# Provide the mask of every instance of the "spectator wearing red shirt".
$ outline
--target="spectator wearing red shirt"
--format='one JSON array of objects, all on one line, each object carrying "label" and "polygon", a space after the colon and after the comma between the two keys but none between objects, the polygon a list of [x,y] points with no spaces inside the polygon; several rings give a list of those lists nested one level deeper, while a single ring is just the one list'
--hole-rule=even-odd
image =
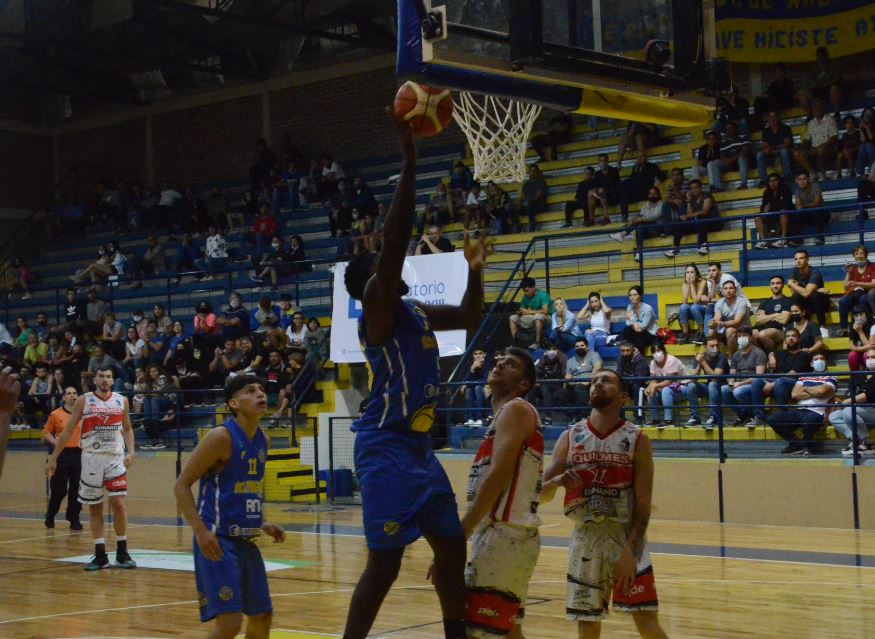
[{"label": "spectator wearing red shirt", "polygon": [[256,249],[256,254],[260,256],[267,251],[270,246],[271,238],[277,235],[278,227],[278,223],[275,217],[266,203],[262,203],[260,207],[260,212],[253,225],[252,229],[255,235]]},{"label": "spectator wearing red shirt", "polygon": [[204,300],[196,306],[196,313],[193,319],[193,331],[192,342],[199,349],[214,348],[222,344],[222,340],[221,325],[217,322],[217,318],[209,301]]},{"label": "spectator wearing red shirt", "polygon": [[859,304],[866,304],[864,298],[868,298],[868,306],[875,309],[875,263],[868,261],[868,251],[864,245],[859,245],[853,249],[853,260],[846,265],[846,274],[844,280],[845,295],[838,301],[840,329],[840,334],[845,336],[848,334],[849,316],[851,309]]}]

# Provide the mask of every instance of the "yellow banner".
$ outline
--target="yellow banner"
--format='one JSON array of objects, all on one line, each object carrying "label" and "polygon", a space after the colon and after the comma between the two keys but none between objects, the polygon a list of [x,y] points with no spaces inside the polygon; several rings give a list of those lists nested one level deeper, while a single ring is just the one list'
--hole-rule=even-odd
[{"label": "yellow banner", "polygon": [[[731,1],[718,2],[716,29],[717,55],[735,62],[813,62],[817,47],[826,46],[832,58],[875,50],[875,1],[853,8],[848,5],[858,5],[858,0],[832,4],[819,0],[780,0],[786,5],[783,11],[772,8],[771,3],[778,4],[778,0],[732,0],[736,4],[756,3],[762,6],[769,5],[770,10],[752,11],[733,11],[732,4],[721,10],[720,5]],[[800,5],[799,13],[792,11],[793,5]],[[818,11],[818,3],[825,8]],[[837,10],[843,6],[849,10]]]}]

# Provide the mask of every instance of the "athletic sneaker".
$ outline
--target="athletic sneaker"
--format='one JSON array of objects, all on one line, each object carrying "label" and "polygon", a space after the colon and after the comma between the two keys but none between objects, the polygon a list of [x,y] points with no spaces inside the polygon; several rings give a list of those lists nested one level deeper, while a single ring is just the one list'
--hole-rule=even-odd
[{"label": "athletic sneaker", "polygon": [[671,249],[664,252],[664,256],[667,258],[672,258],[676,257],[679,253],[679,250],[675,249]]},{"label": "athletic sneaker", "polygon": [[[872,445],[865,442],[861,442],[858,446],[858,452],[860,456],[872,456],[874,451]],[[842,456],[851,457],[853,454],[853,444],[849,444],[846,448],[841,451]]]},{"label": "athletic sneaker", "polygon": [[697,252],[700,256],[704,256],[708,255],[709,251],[709,247],[707,243],[704,243],[698,247]]},{"label": "athletic sneaker", "polygon": [[117,552],[116,557],[116,562],[115,562],[117,566],[126,569],[132,569],[137,567],[136,563],[134,562],[129,553],[125,552]]},{"label": "athletic sneaker", "polygon": [[781,450],[781,455],[802,455],[804,450],[808,450],[799,444],[791,442],[785,448]]},{"label": "athletic sneaker", "polygon": [[712,430],[717,422],[717,419],[713,416],[709,416],[709,417],[706,421],[703,426],[704,429],[709,431]]},{"label": "athletic sneaker", "polygon": [[616,241],[621,242],[625,241],[627,238],[626,232],[621,231],[609,234],[610,238]]},{"label": "athletic sneaker", "polygon": [[754,429],[758,427],[760,425],[758,419],[755,417],[751,417],[745,424],[745,426],[749,429]]},{"label": "athletic sneaker", "polygon": [[700,345],[704,344],[706,341],[706,337],[704,333],[700,332],[693,337],[691,341],[695,344]]},{"label": "athletic sneaker", "polygon": [[76,521],[70,522],[70,530],[75,531],[82,531],[83,527],[80,521]]},{"label": "athletic sneaker", "polygon": [[782,248],[787,246],[787,241],[783,239],[780,239],[773,241],[771,245],[774,248]]},{"label": "athletic sneaker", "polygon": [[739,427],[745,424],[746,420],[744,418],[740,417],[736,417],[732,424],[733,427]]},{"label": "athletic sneaker", "polygon": [[111,566],[107,555],[103,554],[101,555],[95,555],[88,564],[85,565],[84,570],[89,571],[96,571]]},{"label": "athletic sneaker", "polygon": [[691,416],[687,421],[685,425],[685,427],[690,427],[697,426],[701,424],[700,419],[696,416]]},{"label": "athletic sneaker", "polygon": [[657,430],[661,431],[665,429],[667,427],[674,427],[674,425],[668,422],[662,421],[660,421],[657,426]]},{"label": "athletic sneaker", "polygon": [[755,248],[760,250],[764,249],[769,248],[769,244],[765,241],[759,241],[755,243]]}]

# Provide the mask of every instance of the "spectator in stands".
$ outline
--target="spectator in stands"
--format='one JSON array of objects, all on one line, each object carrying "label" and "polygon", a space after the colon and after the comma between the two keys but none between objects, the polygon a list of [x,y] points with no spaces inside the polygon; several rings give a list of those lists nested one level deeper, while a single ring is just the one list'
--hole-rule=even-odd
[{"label": "spectator in stands", "polygon": [[209,301],[205,300],[198,303],[195,309],[196,313],[193,319],[193,326],[192,341],[194,347],[204,350],[213,348],[219,344],[222,340],[221,328],[213,311],[212,305]]},{"label": "spectator in stands", "polygon": [[516,339],[517,332],[521,328],[528,333],[534,328],[534,340],[529,346],[530,351],[540,347],[543,334],[544,324],[554,310],[552,302],[548,294],[536,288],[536,283],[533,278],[527,277],[521,281],[520,286],[523,292],[518,311],[509,317],[509,327],[512,339]]},{"label": "spectator in stands", "polygon": [[153,320],[148,320],[147,329],[147,340],[149,363],[161,365],[167,357],[169,350],[169,337],[164,333],[158,330],[157,323]]},{"label": "spectator in stands", "polygon": [[0,323],[0,353],[5,355],[12,353],[13,343],[13,338],[9,331],[4,324]]},{"label": "spectator in stands", "polygon": [[[578,323],[588,322],[588,326],[582,331],[590,352],[596,352],[607,344],[607,340],[611,333],[611,316],[612,310],[597,291],[589,292],[586,303],[576,316]],[[580,332],[580,326],[577,331]]]},{"label": "spectator in stands", "polygon": [[[664,179],[664,175],[659,166],[648,161],[647,151],[638,151],[636,164],[632,167],[631,176],[621,182],[619,188],[619,199],[622,221],[627,223],[629,204],[646,200],[652,186],[658,187],[660,182]],[[606,215],[602,222],[610,219]]]},{"label": "spectator in stands", "polygon": [[199,407],[204,404],[206,393],[202,392],[206,386],[206,382],[203,377],[192,365],[192,359],[190,351],[185,343],[180,343],[173,350],[173,355],[168,361],[170,366],[172,386],[183,391],[182,400],[184,407]]},{"label": "spectator in stands", "polygon": [[829,309],[830,301],[825,286],[823,277],[819,271],[809,265],[809,256],[806,250],[800,249],[794,253],[795,266],[787,279],[787,285],[791,291],[791,298],[793,302],[805,307],[808,312],[816,317],[821,326],[825,326],[826,320],[826,314]]},{"label": "spectator in stands", "polygon": [[453,252],[454,246],[451,241],[442,236],[441,229],[438,225],[434,225],[429,228],[428,234],[423,234],[415,250],[415,255],[428,255]]},{"label": "spectator in stands", "polygon": [[853,260],[845,265],[845,276],[843,284],[845,293],[838,301],[840,336],[847,336],[848,316],[851,308],[859,304],[864,304],[871,308],[875,308],[875,269],[875,265],[868,260],[868,251],[862,243],[853,249]]},{"label": "spectator in stands", "polygon": [[763,114],[772,111],[779,113],[790,108],[794,105],[796,97],[796,92],[793,81],[786,74],[786,65],[782,62],[775,64],[775,71],[776,77],[771,81],[762,97],[754,99],[754,110],[756,115],[761,118]]},{"label": "spectator in stands", "polygon": [[516,208],[510,200],[510,196],[499,186],[490,179],[486,184],[486,214],[489,219],[489,224],[494,234],[499,235],[505,233],[510,229],[516,229],[519,225],[519,218],[516,213]]},{"label": "spectator in stands", "polygon": [[873,163],[869,172],[864,179],[859,182],[857,189],[858,201],[862,206],[862,220],[869,220],[869,212],[874,210],[873,205],[875,202],[875,163]]},{"label": "spectator in stands", "polygon": [[870,167],[870,174],[872,176],[871,167],[875,166],[875,109],[868,107],[862,110],[860,125],[860,129],[861,145],[857,157],[856,170],[859,175],[866,175],[866,167]]},{"label": "spectator in stands", "polygon": [[176,274],[175,284],[179,284],[183,273],[195,271],[197,268],[196,264],[201,254],[198,240],[193,239],[190,233],[183,233],[180,241],[177,246],[177,258],[174,270]]},{"label": "spectator in stands", "polygon": [[48,344],[40,341],[35,333],[30,333],[27,338],[26,345],[23,353],[22,360],[23,364],[32,367],[38,362],[45,362],[48,352]]},{"label": "spectator in stands", "polygon": [[[650,381],[644,389],[650,409],[650,419],[649,426],[654,426],[661,430],[668,426],[674,426],[674,414],[673,405],[684,397],[684,386],[681,380],[676,381],[660,379]],[[650,364],[649,372],[652,377],[681,377],[687,372],[684,364],[676,357],[668,353],[663,344],[657,342],[652,346],[653,358]],[[663,410],[663,415],[661,420],[658,411],[661,406]]]},{"label": "spectator in stands", "polygon": [[560,297],[553,300],[554,310],[551,316],[551,329],[548,338],[551,342],[556,343],[563,352],[571,348],[580,337],[577,325],[577,321],[574,313],[568,309],[565,300]]},{"label": "spectator in stands", "polygon": [[353,221],[353,194],[345,179],[342,179],[337,182],[337,188],[330,196],[325,206],[330,206],[329,221],[330,229],[333,238],[339,235],[349,235]]},{"label": "spectator in stands", "polygon": [[[743,190],[748,188],[749,167],[754,158],[750,142],[746,134],[740,133],[735,121],[726,122],[720,141],[720,157],[716,165],[714,173],[718,178],[717,186],[722,189],[722,174],[727,171],[737,169],[740,174],[740,182],[737,190]],[[712,182],[712,187],[716,183]]]},{"label": "spectator in stands", "polygon": [[726,281],[722,288],[722,298],[715,303],[714,316],[708,324],[709,331],[708,336],[716,336],[722,341],[726,343],[729,353],[733,353],[742,346],[736,342],[741,329],[747,329],[747,334],[751,335],[750,324],[750,306],[747,299],[738,296],[735,284],[731,281]]},{"label": "spectator in stands", "polygon": [[[142,257],[134,255],[131,256],[127,267],[129,271],[131,279],[135,281],[133,288],[138,289],[143,286],[142,279],[143,275],[156,275],[167,271],[166,256],[163,248],[158,242],[156,236],[150,235],[147,239],[147,246]],[[177,264],[177,272],[181,267]]]},{"label": "spectator in stands", "polygon": [[717,120],[715,123],[715,128],[718,132],[722,132],[723,128],[730,122],[736,123],[741,133],[746,134],[748,130],[748,120],[750,112],[750,105],[747,99],[740,97],[737,85],[732,85],[718,101]]},{"label": "spectator in stands", "polygon": [[665,200],[671,211],[671,221],[676,221],[679,217],[687,212],[689,185],[685,180],[682,168],[675,167],[670,170],[670,179]]},{"label": "spectator in stands", "polygon": [[729,363],[731,379],[721,387],[723,405],[732,408],[737,416],[734,426],[746,425],[750,429],[766,423],[764,400],[761,394],[762,387],[752,385],[753,379],[747,376],[755,374],[760,375],[766,373],[767,356],[761,349],[754,345],[751,327],[749,325],[740,327],[737,331],[738,349],[732,356]]},{"label": "spectator in stands", "polygon": [[131,323],[135,328],[139,337],[145,339],[147,335],[148,319],[144,315],[142,309],[137,309],[132,312]]},{"label": "spectator in stands", "polygon": [[486,353],[483,349],[478,347],[472,352],[472,362],[464,379],[466,383],[462,388],[465,400],[465,425],[471,427],[482,427],[486,407],[484,391],[487,373],[486,358]]},{"label": "spectator in stands", "polygon": [[770,298],[761,302],[755,314],[756,322],[756,328],[753,332],[754,341],[766,352],[770,353],[778,349],[784,340],[784,332],[791,321],[791,300],[784,295],[784,278],[780,275],[773,275],[770,279],[769,285],[771,294]]},{"label": "spectator in stands", "polygon": [[185,329],[183,323],[178,320],[173,322],[170,333],[164,363],[164,367],[172,365],[173,359],[177,357],[178,346],[182,345],[183,350],[189,347],[188,337],[185,333]]},{"label": "spectator in stands", "polygon": [[[70,331],[81,334],[87,329],[87,318],[86,305],[77,297],[75,288],[68,288],[66,292],[66,301],[64,307],[64,323],[53,330],[59,333]],[[3,341],[1,335],[0,341]]]},{"label": "spectator in stands", "polygon": [[631,341],[622,340],[619,344],[619,360],[617,370],[626,382],[630,398],[635,406],[640,406],[642,402],[642,391],[644,384],[642,378],[646,378],[649,374],[649,362]]},{"label": "spectator in stands", "polygon": [[[758,240],[754,245],[756,249],[781,248],[788,245],[789,225],[790,213],[778,215],[758,216],[754,219],[757,232]],[[763,194],[760,209],[760,213],[776,213],[795,209],[792,193],[782,181],[778,173],[771,173],[768,178],[768,185]],[[792,245],[796,245],[797,240],[793,239],[789,241]]]},{"label": "spectator in stands", "polygon": [[[686,383],[685,392],[690,410],[690,417],[686,423],[687,428],[701,424],[699,408],[699,397],[707,397],[709,405],[709,416],[703,426],[705,430],[711,430],[719,421],[720,410],[719,406],[722,381],[718,380],[700,381],[691,380]],[[720,341],[715,335],[707,339],[704,352],[696,353],[695,358],[695,366],[694,373],[698,375],[726,375],[729,371],[729,364],[727,358],[719,350]]]},{"label": "spectator in stands", "polygon": [[214,226],[210,226],[208,232],[208,236],[205,243],[204,258],[196,260],[196,265],[199,270],[208,272],[201,281],[208,281],[213,279],[213,274],[225,268],[229,256],[227,248],[227,242],[219,229]]},{"label": "spectator in stands", "polygon": [[87,292],[86,313],[89,334],[98,335],[102,333],[102,327],[106,310],[106,304],[103,300],[99,299],[98,294],[96,289],[92,288]]},{"label": "spectator in stands", "polygon": [[865,354],[865,369],[870,373],[865,380],[857,380],[854,398],[848,397],[842,401],[840,410],[836,410],[829,415],[829,422],[834,426],[835,430],[851,440],[846,448],[841,451],[843,456],[853,456],[853,431],[856,430],[859,442],[857,451],[859,455],[869,457],[875,454],[875,449],[869,434],[869,429],[875,425],[875,407],[867,406],[856,406],[852,409],[851,404],[875,404],[875,348],[870,348]]},{"label": "spectator in stands", "polygon": [[102,285],[112,273],[112,258],[107,251],[105,245],[99,245],[97,252],[97,258],[86,267],[78,270],[71,278],[75,284],[79,284],[88,276],[94,285]]},{"label": "spectator in stands", "polygon": [[770,371],[779,376],[770,379],[764,378],[754,379],[752,383],[755,393],[760,393],[763,398],[772,397],[775,404],[782,408],[790,403],[792,390],[800,374],[811,372],[811,353],[803,349],[800,343],[800,335],[797,329],[790,327],[785,330],[784,348],[768,353],[768,362]]},{"label": "spectator in stands", "polygon": [[322,169],[318,184],[318,193],[320,198],[324,199],[336,191],[339,181],[346,178],[345,173],[337,161],[333,160],[329,154],[323,154],[321,159]]},{"label": "spectator in stands", "polygon": [[642,153],[646,155],[647,150],[653,145],[655,139],[656,127],[654,124],[646,123],[642,123],[630,121],[624,134],[619,144],[619,149],[618,166],[621,166],[628,149],[634,148],[640,156]]},{"label": "spectator in stands", "polygon": [[124,357],[124,327],[122,323],[116,319],[116,314],[112,311],[107,311],[104,315],[104,320],[101,333],[101,340],[106,349],[114,358],[118,359]]},{"label": "spectator in stands", "polygon": [[[835,120],[825,113],[825,103],[821,100],[815,100],[814,105],[814,117],[808,123],[806,137],[802,144],[794,152],[794,159],[809,175],[816,175],[815,180],[823,180],[828,165],[837,155],[837,128]],[[818,170],[815,174],[815,164]]]},{"label": "spectator in stands", "polygon": [[45,363],[40,362],[35,365],[34,370],[34,376],[24,398],[24,407],[28,422],[31,428],[36,428],[37,421],[36,413],[39,412],[46,416],[51,412],[51,399],[53,383],[53,377],[50,375],[48,367]]},{"label": "spectator in stands", "polygon": [[533,163],[528,169],[528,179],[523,183],[520,195],[516,203],[516,226],[515,231],[520,232],[518,217],[524,215],[528,216],[530,233],[537,229],[537,215],[545,211],[547,206],[548,187],[538,165]]},{"label": "spectator in stands", "polygon": [[252,186],[256,188],[260,186],[268,177],[271,171],[275,166],[277,162],[277,158],[276,154],[268,145],[265,139],[261,138],[257,141],[250,169],[250,181]]},{"label": "spectator in stands", "polygon": [[591,226],[594,224],[588,204],[588,197],[589,193],[596,185],[594,169],[590,166],[583,168],[583,178],[577,185],[574,199],[565,203],[565,223],[562,228],[568,228],[572,227],[573,214],[577,210],[582,210],[584,217],[584,226]]},{"label": "spectator in stands", "polygon": [[36,324],[32,328],[32,332],[37,335],[39,341],[43,342],[47,340],[52,331],[51,327],[48,323],[48,315],[43,311],[38,311],[36,315]]},{"label": "spectator in stands", "polygon": [[202,201],[191,185],[185,188],[183,199],[180,208],[180,226],[184,232],[186,230],[193,232],[198,232],[206,220],[207,216],[206,209]]},{"label": "spectator in stands", "polygon": [[471,230],[481,228],[484,224],[484,218],[486,199],[486,193],[482,191],[479,182],[475,181],[467,197],[463,220],[463,228]]},{"label": "spectator in stands", "polygon": [[704,332],[711,318],[708,313],[710,304],[710,296],[708,290],[708,280],[702,276],[697,265],[692,263],[685,266],[685,273],[681,291],[682,295],[678,318],[681,330],[681,336],[678,343],[688,343],[691,339],[690,318],[695,321],[701,335],[701,339],[704,339]]},{"label": "spectator in stands", "polygon": [[292,318],[292,322],[285,332],[287,340],[287,347],[291,350],[306,352],[306,348],[305,343],[308,331],[305,320],[305,315],[301,312],[295,312]]},{"label": "spectator in stands", "polygon": [[304,344],[307,355],[307,359],[316,363],[317,367],[321,367],[322,363],[328,358],[328,349],[329,345],[328,340],[329,333],[326,329],[321,327],[318,318],[314,317],[310,317],[307,321],[307,331],[304,337]]},{"label": "spectator in stands", "polygon": [[93,348],[87,364],[87,370],[95,376],[99,368],[112,368],[115,374],[115,378],[113,382],[113,390],[120,391],[123,389],[123,382],[127,377],[121,365],[107,352],[101,344],[96,344]]},{"label": "spectator in stands", "polygon": [[154,216],[154,227],[165,227],[169,236],[173,236],[174,222],[178,218],[179,207],[179,203],[183,198],[182,194],[167,184],[160,192],[158,203]]},{"label": "spectator in stands", "polygon": [[143,449],[152,450],[165,449],[166,445],[162,438],[165,431],[172,427],[175,416],[174,408],[176,397],[172,392],[176,390],[170,377],[163,370],[160,366],[153,364],[146,369],[146,387],[149,393],[145,395],[144,404],[145,427],[148,443],[141,445]]},{"label": "spectator in stands", "polygon": [[22,300],[30,299],[31,295],[29,289],[30,284],[34,279],[27,266],[25,266],[20,258],[16,257],[7,271],[7,288],[11,293],[20,292]]},{"label": "spectator in stands", "polygon": [[215,374],[220,374],[226,377],[231,376],[241,371],[246,367],[243,350],[239,347],[238,340],[230,339],[225,339],[223,346],[216,346],[213,352],[214,356],[209,365],[210,371]]},{"label": "spectator in stands", "polygon": [[473,184],[473,176],[465,164],[460,159],[454,163],[448,187],[448,194],[450,199],[449,206],[450,219],[452,219],[453,211],[464,206],[467,199],[468,192]]},{"label": "spectator in stands", "polygon": [[153,305],[153,315],[152,320],[154,320],[157,326],[158,332],[163,334],[169,337],[172,333],[173,320],[167,315],[164,306],[160,302]]},{"label": "spectator in stands", "polygon": [[227,220],[227,215],[230,209],[228,199],[220,187],[216,186],[211,189],[209,197],[207,199],[205,207],[206,219],[206,224],[212,224],[220,228],[224,226]]},{"label": "spectator in stands", "polygon": [[555,411],[553,410],[557,405],[554,399],[554,394],[562,388],[556,381],[564,379],[567,368],[567,359],[564,353],[560,351],[558,345],[548,341],[545,350],[542,355],[535,363],[536,377],[538,381],[534,389],[530,390],[530,397],[540,396],[541,400],[540,406],[544,425],[552,424]]},{"label": "spectator in stands", "polygon": [[248,275],[251,280],[258,283],[262,283],[265,277],[270,276],[271,280],[270,290],[277,290],[278,273],[280,269],[286,261],[286,254],[281,237],[274,236],[271,240],[269,249],[262,253],[259,259],[257,268],[249,271]]},{"label": "spectator in stands", "polygon": [[15,336],[13,344],[15,348],[16,352],[20,357],[27,345],[29,336],[32,332],[25,317],[20,316],[16,318],[16,327]]},{"label": "spectator in stands", "polygon": [[826,345],[823,341],[820,327],[815,323],[809,320],[809,314],[805,307],[794,301],[790,307],[790,313],[793,327],[800,333],[800,345],[804,351],[812,353],[823,351],[827,349]]},{"label": "spectator in stands", "polygon": [[720,156],[720,143],[719,133],[714,130],[709,130],[706,134],[706,142],[697,150],[697,163],[693,168],[694,173],[699,179],[707,175],[710,183],[710,190],[714,192],[722,190],[721,186],[720,173],[718,167]]},{"label": "spectator in stands", "polygon": [[[816,353],[812,359],[813,375],[800,377],[794,386],[792,392],[792,398],[798,405],[797,409],[787,408],[777,411],[770,416],[768,424],[778,435],[789,443],[781,452],[782,455],[798,455],[809,456],[813,454],[814,435],[824,427],[826,406],[831,403],[839,384],[834,376],[829,375],[826,358],[823,353]],[[800,428],[802,432],[801,439],[796,437],[795,432]]]},{"label": "spectator in stands", "polygon": [[128,259],[124,253],[117,240],[112,240],[107,247],[112,260],[111,265],[114,273],[118,275],[124,275],[126,271],[126,266]]},{"label": "spectator in stands", "polygon": [[434,225],[443,226],[449,223],[453,220],[453,208],[452,199],[448,196],[446,183],[438,181],[435,188],[435,192],[431,196],[419,219],[418,231],[421,235],[426,225]]},{"label": "spectator in stands", "polygon": [[[573,136],[572,133],[573,123],[570,115],[564,112],[552,117],[549,121],[549,128],[545,134],[533,136],[530,140],[533,148],[539,156],[539,161],[546,162],[550,159],[554,160],[558,160],[558,145],[570,142]],[[548,158],[544,151],[549,146],[552,157]]]},{"label": "spectator in stands", "polygon": [[851,371],[855,371],[862,370],[865,365],[865,357],[872,344],[873,328],[874,324],[868,307],[862,304],[860,304],[852,308],[853,322],[850,332],[848,334],[851,344],[848,354],[848,366]]},{"label": "spectator in stands", "polygon": [[693,233],[697,235],[698,254],[703,256],[709,253],[708,238],[709,232],[720,230],[721,224],[719,220],[720,215],[716,201],[710,193],[704,193],[701,181],[694,178],[690,183],[690,189],[687,202],[687,212],[679,217],[679,222],[685,222],[685,224],[677,224],[673,231],[673,248],[664,253],[666,257],[673,258],[679,254],[681,241],[684,236]]},{"label": "spectator in stands", "polygon": [[372,213],[376,215],[377,207],[377,202],[374,196],[372,189],[366,184],[361,176],[354,176],[352,186],[353,207],[358,210],[361,214],[368,213]]},{"label": "spectator in stands", "polygon": [[782,176],[785,181],[790,181],[792,174],[791,155],[793,151],[793,133],[789,126],[781,122],[777,111],[772,110],[768,114],[766,127],[763,129],[761,146],[756,156],[759,178],[759,186],[766,187],[768,165],[774,165],[775,161],[779,161],[782,168]]},{"label": "spectator in stands", "polygon": [[625,327],[621,334],[621,338],[634,344],[639,352],[643,352],[645,348],[653,344],[656,339],[657,323],[656,316],[653,307],[643,301],[643,288],[635,285],[629,288],[628,296],[629,302],[626,309],[625,318]]},{"label": "spectator in stands", "polygon": [[600,206],[602,210],[602,224],[610,224],[609,207],[620,203],[620,193],[621,181],[619,171],[619,164],[615,168],[609,164],[608,154],[603,153],[598,156],[599,167],[594,176],[594,188],[590,189],[587,198],[588,208],[587,206],[588,216],[584,220],[584,226],[591,226],[595,224],[595,209]]},{"label": "spectator in stands", "polygon": [[267,252],[273,237],[277,235],[279,226],[276,218],[266,203],[261,203],[259,213],[253,224],[252,229],[255,239],[256,261],[260,259],[263,254]]},{"label": "spectator in stands", "polygon": [[[795,206],[797,210],[816,209],[824,206],[823,196],[819,185],[812,183],[808,174],[803,172],[796,176]],[[813,240],[816,245],[821,245],[825,243],[824,232],[832,214],[828,211],[821,211],[814,213],[800,213],[795,216],[798,221],[797,226],[813,225],[818,235]],[[799,244],[803,243],[801,228],[797,228],[796,233],[800,234]]]},{"label": "spectator in stands", "polygon": [[840,64],[830,59],[827,47],[823,46],[817,48],[813,78],[808,91],[801,92],[799,96],[800,105],[808,118],[812,117],[811,104],[812,99],[824,101],[831,97],[831,87],[838,86],[841,90],[842,78],[842,72]]},{"label": "spectator in stands", "polygon": [[645,239],[659,236],[662,231],[660,225],[669,222],[669,206],[662,200],[662,196],[658,187],[654,186],[649,189],[647,200],[637,214],[633,214],[629,219],[626,228],[621,231],[610,234],[611,239],[622,242],[634,235],[637,249],[635,256],[636,261],[641,259]]},{"label": "spectator in stands", "polygon": [[554,393],[554,400],[559,406],[572,407],[572,420],[577,421],[589,415],[589,389],[591,377],[603,368],[603,361],[600,355],[596,352],[589,350],[586,340],[579,337],[574,345],[574,355],[566,361],[565,385]]},{"label": "spectator in stands", "polygon": [[309,261],[306,255],[304,242],[300,235],[293,234],[288,237],[288,250],[284,253],[283,262],[280,266],[279,271],[280,275],[287,275],[294,273],[308,272],[313,270],[313,266]]},{"label": "spectator in stands", "polygon": [[857,127],[856,118],[852,115],[847,115],[843,120],[844,129],[838,142],[839,150],[836,161],[837,165],[837,179],[843,179],[843,166],[848,168],[848,177],[852,178],[857,176],[856,168],[857,158],[859,153],[862,139],[860,130]]}]

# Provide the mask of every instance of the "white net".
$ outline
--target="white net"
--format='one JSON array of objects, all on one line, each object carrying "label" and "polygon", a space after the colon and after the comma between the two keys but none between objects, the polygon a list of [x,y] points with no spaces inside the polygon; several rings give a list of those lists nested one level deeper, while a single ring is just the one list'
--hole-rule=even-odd
[{"label": "white net", "polygon": [[487,95],[473,94],[462,90],[454,101],[453,117],[467,137],[474,161],[474,176],[476,180],[484,182],[491,180],[497,183],[520,182],[526,177],[525,159],[528,140],[534,123],[541,111],[541,106]]}]

